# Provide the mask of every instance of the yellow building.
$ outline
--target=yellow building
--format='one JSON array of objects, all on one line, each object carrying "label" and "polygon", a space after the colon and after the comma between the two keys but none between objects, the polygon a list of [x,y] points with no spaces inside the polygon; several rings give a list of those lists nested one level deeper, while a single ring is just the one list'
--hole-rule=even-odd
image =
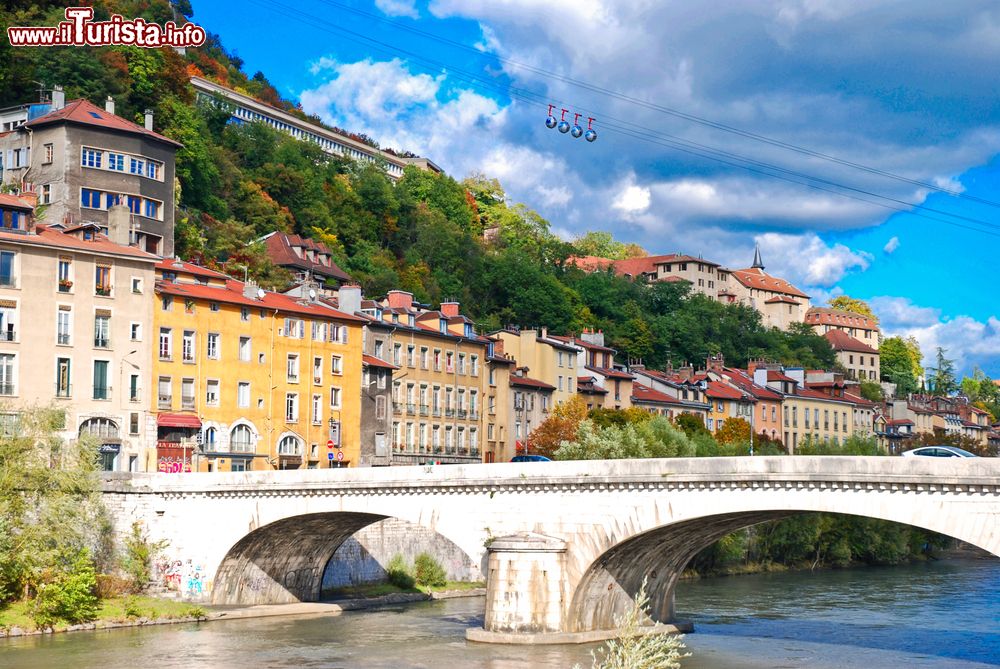
[{"label": "yellow building", "polygon": [[[362,319],[338,311],[320,302],[259,290],[254,284],[235,281],[222,274],[179,260],[166,259],[157,265],[156,301],[153,317],[156,347],[153,356],[153,382],[157,389],[152,405],[157,425],[156,461],[148,466],[159,471],[236,471],[358,465],[360,450],[362,347]],[[327,448],[328,440],[340,448]]]},{"label": "yellow building", "polygon": [[828,388],[829,394],[805,386],[804,370],[798,369],[787,370],[758,368],[755,372],[755,381],[766,380],[767,386],[782,393],[783,442],[789,453],[794,453],[802,441],[842,443],[855,433],[854,404],[844,396],[843,388]]},{"label": "yellow building", "polygon": [[529,329],[514,330],[506,329],[490,334],[501,346],[500,351],[513,358],[519,368],[527,368],[526,374],[530,377],[548,384],[555,388],[552,394],[553,406],[557,406],[576,395],[577,359],[581,352],[581,348],[549,336],[547,329],[543,327],[539,330]]}]

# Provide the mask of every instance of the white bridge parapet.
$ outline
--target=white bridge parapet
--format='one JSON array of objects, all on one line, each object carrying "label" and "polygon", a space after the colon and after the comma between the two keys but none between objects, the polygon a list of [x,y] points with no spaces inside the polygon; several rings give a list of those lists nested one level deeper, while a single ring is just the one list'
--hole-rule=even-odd
[{"label": "white bridge parapet", "polygon": [[[198,576],[197,591],[216,604],[255,604],[318,600],[324,567],[341,543],[361,528],[387,517],[401,518],[439,533],[467,553],[473,573],[482,569],[490,592],[488,618],[506,633],[587,632],[612,628],[614,616],[629,606],[643,579],[647,580],[655,619],[668,623],[673,617],[673,588],[683,568],[698,551],[729,532],[764,521],[813,511],[852,514],[903,523],[946,534],[1000,556],[1000,460],[991,458],[785,457],[698,458],[306,470],[238,473],[112,475],[104,481],[104,495],[122,534],[136,521],[141,522],[152,540],[167,540],[169,561]],[[552,551],[523,551],[488,560],[487,547],[511,535],[542,535],[560,547],[557,569],[540,569],[511,560],[554,560]],[[539,595],[537,611],[525,605],[523,585],[529,574]],[[516,610],[503,610],[504,602],[517,601]]]}]

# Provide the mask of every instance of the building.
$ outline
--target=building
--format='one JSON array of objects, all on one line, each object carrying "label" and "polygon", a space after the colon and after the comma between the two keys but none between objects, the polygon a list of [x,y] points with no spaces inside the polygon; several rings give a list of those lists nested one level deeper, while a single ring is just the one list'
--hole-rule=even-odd
[{"label": "building", "polygon": [[713,432],[719,430],[728,418],[740,418],[750,423],[754,416],[754,405],[756,401],[753,396],[730,384],[720,381],[705,380],[704,385],[706,399],[710,407],[706,421],[706,427]]},{"label": "building", "polygon": [[154,131],[152,113],[147,113],[143,127],[114,114],[114,102],[110,98],[103,109],[82,98],[65,103],[63,91],[56,87],[50,106],[32,105],[30,111],[33,115],[0,138],[0,182],[37,193],[39,205],[46,205],[44,223],[71,226],[94,223],[107,233],[109,210],[115,204],[127,205],[130,215],[128,231],[130,242],[150,253],[163,256],[173,254],[175,154],[180,144]]},{"label": "building", "polygon": [[719,294],[719,300],[728,303],[740,303],[748,305],[760,312],[764,325],[786,329],[793,323],[803,322],[809,307],[809,296],[804,293],[785,280],[769,275],[765,271],[758,246],[755,250],[754,262],[750,268],[739,270],[726,270],[732,279],[724,280],[726,295]]},{"label": "building", "polygon": [[638,280],[664,282],[683,282],[691,285],[691,291],[703,294],[715,299],[720,287],[717,283],[720,265],[702,258],[679,254],[668,254],[625,259],[617,261],[593,256],[587,256],[571,258],[570,262],[588,272],[613,270],[617,275]]},{"label": "building", "polygon": [[753,381],[753,377],[744,370],[725,367],[720,372],[725,381],[755,399],[753,414],[749,421],[755,434],[760,434],[779,442],[782,438],[782,395],[764,385],[759,385]]},{"label": "building", "polygon": [[574,360],[577,384],[577,393],[587,401],[588,408],[626,409],[631,406],[632,387],[634,379],[633,375],[616,367],[614,357],[617,352],[612,348],[605,346],[603,331],[584,330],[579,337],[550,335],[551,338],[581,349]]},{"label": "building", "polygon": [[152,377],[157,389],[149,404],[156,417],[148,429],[158,445],[150,468],[159,471],[238,471],[361,465],[362,318],[333,309],[317,300],[300,299],[259,289],[255,284],[237,281],[215,271],[169,258],[158,263],[153,325],[157,346]]},{"label": "building", "polygon": [[675,373],[673,370],[661,371],[647,369],[642,365],[632,365],[629,372],[634,376],[633,397],[648,398],[653,396],[641,390],[637,394],[636,390],[640,386],[672,398],[678,402],[674,416],[682,414],[697,415],[705,424],[711,407],[705,396],[704,388],[693,378],[693,367],[683,367]]},{"label": "building", "polygon": [[667,394],[642,385],[637,378],[632,390],[632,406],[644,410],[652,414],[672,420],[678,415],[684,412],[681,402],[677,399]]},{"label": "building", "polygon": [[491,333],[490,337],[496,340],[498,346],[496,350],[512,357],[520,368],[526,368],[526,374],[554,387],[552,400],[555,407],[576,395],[577,357],[583,354],[583,347],[549,336],[547,328],[543,327],[539,330],[529,329],[506,329]]},{"label": "building", "polygon": [[221,101],[228,105],[234,123],[260,122],[300,140],[314,142],[328,153],[380,165],[389,177],[396,179],[402,177],[405,167],[412,165],[420,169],[440,173],[441,169],[428,159],[409,154],[403,155],[373,147],[361,140],[302,119],[295,115],[259,101],[251,97],[203,78],[195,76],[190,79],[199,99],[213,103]]},{"label": "building", "polygon": [[806,312],[805,323],[811,326],[817,334],[824,335],[833,330],[839,330],[877,350],[880,348],[881,336],[877,321],[864,315],[844,310],[830,308],[812,307]]},{"label": "building", "polygon": [[389,442],[392,431],[392,376],[399,368],[389,361],[393,329],[390,325],[362,311],[365,304],[361,297],[361,287],[353,285],[340,287],[335,305],[339,310],[365,318],[363,337],[363,372],[361,390],[361,449],[359,465],[364,466],[386,466],[392,464],[392,448]]},{"label": "building", "polygon": [[[79,435],[93,438],[100,453],[100,468],[110,471],[142,471],[148,444],[143,437],[147,416],[147,384],[151,374],[151,345],[153,268],[158,258],[137,248],[118,243],[102,233],[96,225],[81,225],[65,228],[34,223],[31,196],[0,195],[0,398],[6,410],[2,417],[4,430],[16,432],[17,413],[28,408],[50,406],[62,413],[62,438],[73,439]],[[127,214],[118,213],[114,220],[127,220]]]},{"label": "building", "polygon": [[499,393],[497,388],[508,386],[509,362],[494,362],[494,341],[476,334],[473,322],[460,313],[460,305],[455,302],[442,303],[439,310],[428,310],[414,302],[412,294],[394,289],[381,302],[366,302],[361,309],[364,313],[391,326],[389,361],[398,368],[392,380],[393,416],[391,439],[393,464],[481,462],[484,458],[483,433],[494,436],[493,453],[498,453],[502,448],[501,435],[507,419],[506,404],[499,404],[500,399],[506,400],[506,393]]},{"label": "building", "polygon": [[794,454],[799,445],[805,441],[841,444],[854,434],[854,407],[850,400],[844,396],[842,387],[826,393],[807,386],[805,370],[798,368],[782,368],[776,365],[750,364],[755,384],[768,386],[782,395],[782,441],[789,453]]},{"label": "building", "polygon": [[829,342],[835,353],[837,361],[847,372],[847,376],[850,380],[880,382],[880,360],[879,351],[873,347],[854,338],[841,329],[831,329],[822,335]]},{"label": "building", "polygon": [[531,449],[530,438],[531,432],[548,417],[553,407],[553,394],[556,388],[550,384],[526,376],[524,368],[515,368],[509,377],[510,395],[508,425],[512,425],[511,438],[503,452],[497,454],[497,460],[506,461],[518,454],[529,454]]},{"label": "building", "polygon": [[332,288],[350,282],[350,277],[334,262],[331,251],[326,245],[306,237],[279,232],[273,232],[261,238],[268,256],[274,265],[284,268],[292,272],[296,282],[302,285],[314,285],[321,291],[328,287]]}]

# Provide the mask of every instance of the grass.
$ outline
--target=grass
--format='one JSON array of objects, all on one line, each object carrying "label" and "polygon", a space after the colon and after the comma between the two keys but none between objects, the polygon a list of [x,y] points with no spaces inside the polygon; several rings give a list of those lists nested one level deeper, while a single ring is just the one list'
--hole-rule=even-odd
[{"label": "grass", "polygon": [[371,598],[398,593],[421,593],[428,594],[432,592],[455,591],[467,591],[485,587],[484,582],[468,582],[448,581],[446,585],[437,587],[423,586],[416,586],[412,588],[402,588],[389,583],[376,583],[342,587],[324,590],[322,594],[323,599],[332,598],[346,599],[363,598]]},{"label": "grass", "polygon": [[[156,619],[173,619],[205,616],[205,610],[199,606],[181,602],[140,595],[125,597],[118,597],[102,600],[96,622],[99,626],[103,623],[119,623],[140,618]],[[0,609],[0,628],[18,627],[25,631],[32,631],[36,629],[30,613],[32,602],[28,601],[13,602]],[[69,625],[59,624],[55,629],[63,629]]]}]

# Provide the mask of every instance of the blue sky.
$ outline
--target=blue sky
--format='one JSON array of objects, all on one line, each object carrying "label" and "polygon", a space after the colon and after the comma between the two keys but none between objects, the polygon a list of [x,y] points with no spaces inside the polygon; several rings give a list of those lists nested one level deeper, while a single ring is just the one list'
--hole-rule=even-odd
[{"label": "blue sky", "polygon": [[[791,279],[821,302],[840,293],[871,300],[888,334],[915,334],[928,354],[941,344],[966,372],[975,364],[1000,377],[1000,327],[991,271],[1000,233],[1000,207],[973,201],[969,196],[1000,202],[1000,107],[995,103],[1000,77],[1000,6],[986,1],[720,0],[712,3],[606,0],[248,0],[237,13],[229,3],[194,0],[195,21],[216,33],[243,59],[249,74],[261,69],[283,94],[340,127],[368,133],[384,144],[427,155],[458,179],[477,171],[501,179],[511,198],[537,209],[567,238],[589,229],[606,229],[657,254],[684,250],[737,268],[748,265],[755,241],[760,243],[769,272]],[[655,131],[899,200],[987,222],[992,235],[842,197],[676,151],[650,140]],[[965,193],[963,198],[858,170],[695,123],[562,81],[549,72],[918,181]],[[570,108],[593,110],[600,139],[592,145],[545,129],[543,100],[565,101]],[[481,49],[477,54],[408,31],[408,27]],[[639,139],[616,131],[623,122],[639,126]]]}]

